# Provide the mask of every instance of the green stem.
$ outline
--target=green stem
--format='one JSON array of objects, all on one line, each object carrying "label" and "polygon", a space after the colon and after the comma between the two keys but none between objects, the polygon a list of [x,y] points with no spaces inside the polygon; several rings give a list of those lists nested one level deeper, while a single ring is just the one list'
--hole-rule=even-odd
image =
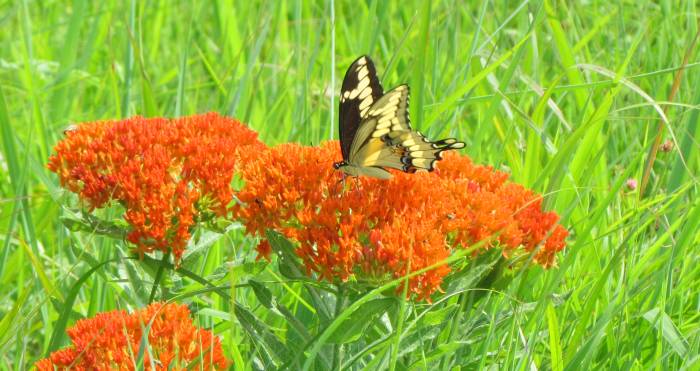
[{"label": "green stem", "polygon": [[169,253],[164,254],[160,264],[156,273],[155,279],[151,290],[148,303],[152,303],[155,298],[157,288],[159,285],[162,278],[163,272],[165,268],[168,264],[168,260],[171,252],[167,252]]},{"label": "green stem", "polygon": [[[345,292],[344,287],[342,283],[340,283],[337,290],[336,295],[336,301],[334,313],[334,319],[338,318],[341,312],[342,314],[345,298]],[[342,344],[335,344],[334,346],[332,367],[331,369],[335,370],[340,369],[340,361],[342,349]]]},{"label": "green stem", "polygon": [[392,349],[389,368],[390,371],[394,371],[396,368],[396,364],[398,361],[398,356],[405,317],[409,284],[409,280],[411,276],[411,268],[412,250],[409,260],[407,273],[404,277],[404,284],[397,322],[395,334],[394,345]]}]

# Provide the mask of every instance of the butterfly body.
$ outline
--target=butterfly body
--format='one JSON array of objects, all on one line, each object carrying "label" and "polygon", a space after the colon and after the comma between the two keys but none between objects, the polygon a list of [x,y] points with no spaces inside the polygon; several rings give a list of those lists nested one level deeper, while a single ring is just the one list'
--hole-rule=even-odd
[{"label": "butterfly body", "polygon": [[411,129],[408,107],[410,92],[408,85],[401,85],[384,94],[373,63],[369,57],[363,56],[352,63],[345,76],[341,90],[340,103],[340,141],[343,160],[334,164],[334,168],[342,171],[349,176],[366,176],[383,179],[388,179],[393,176],[385,168],[397,169],[405,172],[432,171],[436,162],[441,159],[440,153],[446,150],[464,148],[464,143],[452,138],[432,142],[419,132]]}]

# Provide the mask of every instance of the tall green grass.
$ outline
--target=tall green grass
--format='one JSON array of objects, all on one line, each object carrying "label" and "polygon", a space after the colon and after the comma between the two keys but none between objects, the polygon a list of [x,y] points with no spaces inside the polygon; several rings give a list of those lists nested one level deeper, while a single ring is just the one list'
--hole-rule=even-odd
[{"label": "tall green grass", "polygon": [[[432,304],[385,300],[377,290],[348,306],[301,281],[287,278],[276,264],[255,263],[254,242],[235,226],[223,234],[201,231],[208,244],[195,250],[178,273],[167,268],[160,279],[172,291],[156,295],[193,303],[199,324],[219,334],[235,369],[288,367],[374,369],[688,369],[700,368],[700,274],[698,177],[700,54],[690,46],[698,30],[698,8],[694,0],[622,2],[500,1],[226,1],[52,1],[0,0],[0,131],[2,135],[0,233],[0,365],[6,369],[24,369],[67,341],[63,329],[81,318],[116,308],[139,307],[148,301],[160,262],[127,260],[125,243],[94,233],[71,230],[65,221],[77,218],[67,206],[73,201],[44,166],[53,146],[70,123],[133,116],[178,116],[215,110],[247,122],[268,145],[291,141],[315,145],[337,133],[337,94],[346,66],[360,54],[372,55],[385,88],[408,82],[412,88],[411,113],[414,125],[434,138],[452,134],[468,143],[464,152],[477,161],[509,172],[512,179],[546,195],[546,205],[559,213],[572,234],[556,268],[545,270],[535,266],[507,271],[509,282],[482,294],[451,288]],[[660,121],[674,150],[658,153],[644,197],[626,185],[628,178],[640,181]],[[674,101],[668,101],[677,70],[685,68]],[[478,278],[469,273],[459,281],[466,285]]]}]

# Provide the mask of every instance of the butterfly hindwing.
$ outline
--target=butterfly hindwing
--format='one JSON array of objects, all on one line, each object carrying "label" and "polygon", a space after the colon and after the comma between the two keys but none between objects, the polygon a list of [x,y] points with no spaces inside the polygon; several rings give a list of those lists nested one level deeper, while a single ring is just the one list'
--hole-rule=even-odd
[{"label": "butterfly hindwing", "polygon": [[432,142],[419,132],[411,129],[409,114],[409,104],[410,92],[407,85],[401,85],[380,98],[370,109],[361,124],[350,150],[350,162],[361,167],[385,167],[398,169],[407,172],[413,172],[421,170],[433,171],[435,162],[441,159],[441,152],[446,150],[463,148],[465,144],[452,138]]},{"label": "butterfly hindwing", "polygon": [[356,155],[357,164],[361,167],[386,167],[401,170],[405,172],[428,171],[433,171],[435,163],[442,158],[441,153],[447,150],[464,148],[464,143],[460,142],[453,138],[432,142],[417,131],[392,131],[383,138],[370,138]]},{"label": "butterfly hindwing", "polygon": [[410,90],[408,86],[404,84],[395,88],[383,96],[372,106],[368,112],[368,117],[373,117],[377,119],[376,128],[371,137],[380,137],[390,131],[411,130],[409,114],[409,110]]},{"label": "butterfly hindwing", "polygon": [[353,158],[355,153],[362,147],[372,138],[379,138],[391,131],[400,131],[411,130],[408,111],[409,93],[409,89],[407,85],[400,85],[384,95],[371,106],[357,131],[349,152],[349,158]]},{"label": "butterfly hindwing", "polygon": [[418,131],[392,131],[383,137],[385,142],[400,158],[401,167],[395,167],[407,172],[414,172],[420,170],[432,171],[436,162],[442,159],[441,153],[447,150],[464,148],[465,144],[453,138],[449,138],[436,141],[431,141]]},{"label": "butterfly hindwing", "polygon": [[376,69],[371,59],[367,56],[362,56],[351,64],[345,75],[341,89],[339,111],[339,134],[343,159],[347,161],[350,156],[350,149],[363,119],[372,105],[381,98],[383,94],[383,90],[376,73]]}]

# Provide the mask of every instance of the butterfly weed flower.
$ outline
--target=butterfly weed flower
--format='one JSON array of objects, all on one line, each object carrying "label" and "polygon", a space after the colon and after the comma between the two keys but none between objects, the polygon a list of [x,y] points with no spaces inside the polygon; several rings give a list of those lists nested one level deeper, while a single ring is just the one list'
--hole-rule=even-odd
[{"label": "butterfly weed flower", "polygon": [[[303,262],[308,273],[316,273],[320,278],[333,282],[352,279],[380,283],[442,262],[457,250],[481,242],[484,248],[500,247],[504,254],[533,252],[535,262],[547,267],[555,264],[556,253],[564,248],[567,232],[558,222],[557,213],[542,211],[542,197],[507,179],[507,175],[489,167],[476,165],[466,156],[448,153],[437,171],[411,174],[393,170],[391,179],[384,180],[367,177],[347,178],[344,191],[340,173],[333,170],[329,160],[338,157],[338,142],[327,142],[318,147],[308,147],[295,144],[284,144],[256,153],[242,153],[239,172],[245,184],[236,195],[241,202],[233,207],[234,216],[241,219],[249,233],[262,236],[267,228],[278,230],[297,244],[296,252]],[[412,277],[409,283],[411,293],[424,300],[441,287],[442,279],[451,271],[447,264]],[[269,242],[262,240],[258,253],[266,256],[271,251]]]},{"label": "butterfly weed flower", "polygon": [[38,361],[35,365],[39,371],[52,370],[102,370],[107,369],[134,370],[137,363],[140,349],[147,349],[143,354],[143,367],[147,370],[182,370],[189,369],[226,370],[230,363],[224,356],[219,338],[207,330],[197,328],[190,317],[190,312],[186,305],[171,303],[154,303],[143,309],[128,313],[122,310],[101,313],[92,318],[80,320],[67,331],[72,343],[70,347],[54,352],[48,358]]},{"label": "butterfly weed flower", "polygon": [[225,217],[229,211],[232,198],[231,181],[239,150],[250,146],[257,148],[264,146],[257,138],[257,134],[236,120],[210,113],[174,119],[133,117],[125,120],[84,123],[67,132],[62,140],[56,145],[47,167],[59,176],[61,185],[73,192],[92,209],[104,207],[114,201],[125,208],[124,218],[131,227],[126,238],[137,246],[136,251],[142,254],[154,251],[172,252],[176,259],[180,257],[190,236],[191,229],[198,220],[213,216]]}]

